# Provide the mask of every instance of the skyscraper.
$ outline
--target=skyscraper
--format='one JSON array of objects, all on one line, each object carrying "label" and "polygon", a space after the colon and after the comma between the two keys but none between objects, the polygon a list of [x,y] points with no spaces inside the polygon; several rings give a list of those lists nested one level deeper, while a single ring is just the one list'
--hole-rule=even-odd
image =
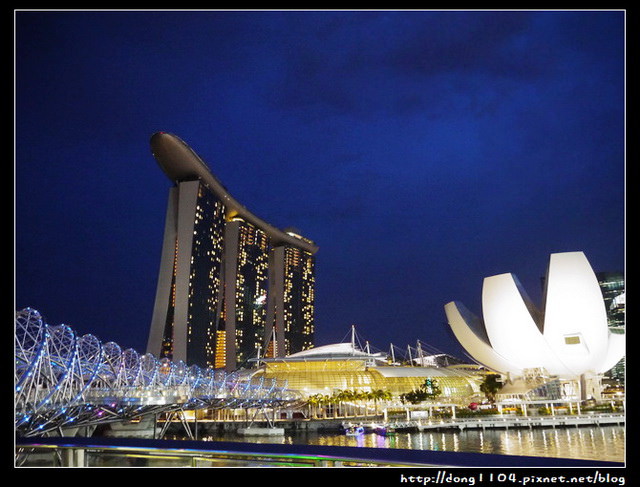
[{"label": "skyscraper", "polygon": [[[619,272],[600,272],[596,274],[603,296],[607,313],[608,325],[612,333],[625,333],[626,326],[625,301],[625,277],[623,273]],[[623,380],[625,377],[625,359],[624,357],[608,374],[613,378]]]},{"label": "skyscraper", "polygon": [[153,135],[151,141],[152,152],[161,168],[174,184],[169,193],[159,276],[147,350],[154,355],[201,366],[234,370],[258,355],[283,356],[313,347],[314,325],[314,272],[316,245],[296,231],[277,229],[256,216],[235,200],[195,152],[176,136],[161,132]]}]

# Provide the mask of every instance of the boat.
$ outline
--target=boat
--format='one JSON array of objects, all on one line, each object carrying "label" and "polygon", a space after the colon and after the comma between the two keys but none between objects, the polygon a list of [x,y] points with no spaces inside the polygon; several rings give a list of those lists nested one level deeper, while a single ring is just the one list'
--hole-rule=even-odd
[{"label": "boat", "polygon": [[387,425],[379,425],[374,428],[374,432],[379,435],[384,436],[388,436],[395,435],[396,431],[394,430],[396,429],[391,426]]},{"label": "boat", "polygon": [[364,434],[365,431],[363,426],[359,425],[354,425],[356,426],[349,426],[345,427],[345,434],[348,436],[358,436]]}]

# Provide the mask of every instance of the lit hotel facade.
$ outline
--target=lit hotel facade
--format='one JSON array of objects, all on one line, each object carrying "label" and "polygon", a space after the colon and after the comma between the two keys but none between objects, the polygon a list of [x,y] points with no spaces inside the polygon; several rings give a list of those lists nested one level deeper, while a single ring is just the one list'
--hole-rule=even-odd
[{"label": "lit hotel facade", "polygon": [[315,254],[319,247],[296,232],[277,229],[256,216],[235,200],[195,152],[176,136],[162,132],[152,135],[151,146],[155,159],[174,185],[169,192],[159,275],[147,350],[156,356],[199,366],[235,370],[256,356],[281,357],[313,347],[314,326]]}]

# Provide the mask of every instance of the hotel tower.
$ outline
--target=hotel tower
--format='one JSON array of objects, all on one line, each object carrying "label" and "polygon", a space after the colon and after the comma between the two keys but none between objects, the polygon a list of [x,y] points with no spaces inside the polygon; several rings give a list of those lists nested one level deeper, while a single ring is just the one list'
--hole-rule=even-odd
[{"label": "hotel tower", "polygon": [[314,269],[317,246],[294,230],[280,230],[260,219],[233,198],[194,151],[175,135],[159,132],[150,137],[152,152],[159,165],[174,185],[169,192],[159,275],[147,350],[156,356],[203,367],[222,368],[231,371],[243,366],[247,360],[258,356],[280,357],[311,348],[314,335]]}]

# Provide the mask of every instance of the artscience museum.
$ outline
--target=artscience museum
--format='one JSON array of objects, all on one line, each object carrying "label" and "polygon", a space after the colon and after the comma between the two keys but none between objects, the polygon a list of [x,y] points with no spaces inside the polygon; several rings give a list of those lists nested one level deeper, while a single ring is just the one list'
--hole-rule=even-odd
[{"label": "artscience museum", "polygon": [[549,260],[541,310],[534,305],[515,275],[508,273],[484,278],[482,293],[482,318],[473,314],[462,303],[454,301],[445,305],[447,320],[458,341],[473,359],[504,377],[504,389],[516,391],[526,394],[555,383],[563,397],[571,396],[581,400],[592,398],[599,399],[601,377],[625,355],[625,333],[613,333],[607,325],[607,313],[597,277],[583,252],[552,253]]}]

